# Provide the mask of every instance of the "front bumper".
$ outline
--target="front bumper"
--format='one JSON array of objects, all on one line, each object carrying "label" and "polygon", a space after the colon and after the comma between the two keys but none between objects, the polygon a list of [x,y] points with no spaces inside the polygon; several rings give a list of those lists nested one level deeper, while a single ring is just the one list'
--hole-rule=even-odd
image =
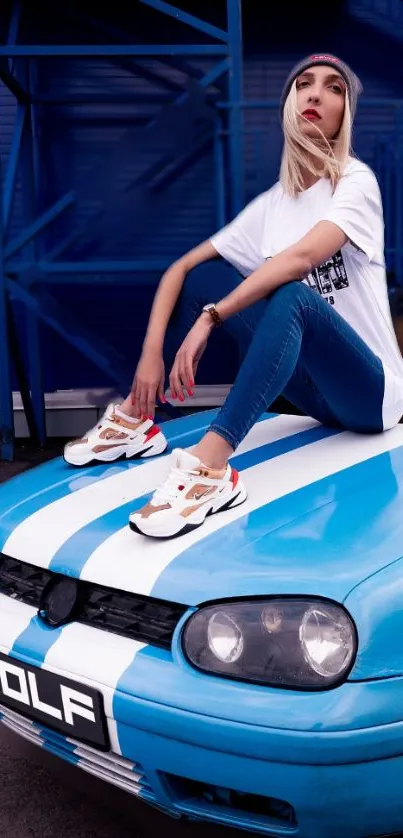
[{"label": "front bumper", "polygon": [[100,753],[2,708],[3,720],[12,729],[55,754],[169,812],[240,827],[269,835],[296,835],[305,838],[363,838],[403,831],[403,708],[403,678],[363,683],[348,683],[328,693],[299,693],[255,687],[200,675],[178,659],[165,652],[76,624],[55,632],[40,625],[27,605],[1,598],[0,650],[16,659],[45,668],[102,690],[112,748],[109,754]]}]

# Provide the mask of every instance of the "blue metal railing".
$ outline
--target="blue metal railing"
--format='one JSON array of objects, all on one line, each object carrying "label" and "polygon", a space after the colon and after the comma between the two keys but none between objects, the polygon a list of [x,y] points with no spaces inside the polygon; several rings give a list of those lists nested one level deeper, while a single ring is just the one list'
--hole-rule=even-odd
[{"label": "blue metal railing", "polygon": [[[103,371],[119,387],[126,358],[98,335],[92,333],[42,287],[62,277],[64,282],[111,282],[118,277],[133,282],[133,273],[139,272],[154,283],[153,271],[162,272],[172,260],[172,254],[157,259],[89,260],[106,229],[110,240],[112,235],[110,189],[119,178],[120,158],[116,151],[91,181],[95,186],[95,196],[86,179],[79,179],[64,193],[40,194],[38,188],[45,170],[46,160],[39,155],[38,132],[43,129],[38,120],[40,105],[48,101],[36,84],[38,61],[51,64],[51,59],[87,57],[111,60],[157,85],[158,91],[149,97],[157,104],[167,106],[146,127],[164,137],[162,156],[130,182],[130,188],[119,192],[121,211],[125,212],[125,200],[129,203],[131,215],[135,214],[136,201],[144,216],[144,183],[148,188],[148,213],[158,188],[165,187],[185,164],[190,165],[209,140],[216,164],[217,226],[223,226],[227,212],[233,215],[241,209],[244,178],[241,129],[242,111],[232,107],[232,101],[242,99],[242,47],[241,0],[225,0],[226,27],[222,29],[164,0],[140,0],[145,5],[186,25],[197,32],[196,43],[143,43],[133,32],[134,43],[127,44],[128,33],[106,32],[104,43],[59,43],[19,44],[19,26],[23,4],[20,0],[12,0],[7,42],[0,44],[0,79],[16,98],[18,106],[8,163],[0,189],[0,457],[10,459],[13,453],[13,420],[11,394],[10,355],[6,315],[12,308],[10,301],[19,300],[26,307],[30,389],[39,440],[45,440],[45,418],[37,323],[40,319]],[[13,203],[19,176],[28,210],[23,229],[12,232]],[[185,81],[178,83],[140,61],[151,57],[179,71]],[[222,86],[228,99],[226,112],[214,116],[215,91],[209,90],[207,108],[202,90]],[[96,199],[102,206],[100,221],[97,214],[81,223],[80,210]],[[143,131],[138,139],[141,149],[152,146],[153,139]],[[106,30],[103,24],[85,14],[89,28]],[[74,259],[68,260],[72,245],[82,240]],[[171,92],[177,98],[161,99],[160,87]],[[200,33],[219,42],[200,43]],[[228,128],[227,143],[224,150],[222,124]],[[188,59],[202,59],[202,68]],[[66,92],[66,102],[73,102],[75,97]],[[162,177],[157,185],[155,178],[161,172]],[[121,233],[115,224],[113,235]],[[50,31],[51,23],[46,22],[46,32]],[[145,102],[139,93],[138,105]],[[59,234],[67,228],[65,239]]]},{"label": "blue metal railing", "polygon": [[349,4],[352,11],[358,14],[362,17],[369,17],[374,16],[383,18],[389,23],[393,24],[400,23],[403,25],[403,10],[401,0],[350,0]]}]

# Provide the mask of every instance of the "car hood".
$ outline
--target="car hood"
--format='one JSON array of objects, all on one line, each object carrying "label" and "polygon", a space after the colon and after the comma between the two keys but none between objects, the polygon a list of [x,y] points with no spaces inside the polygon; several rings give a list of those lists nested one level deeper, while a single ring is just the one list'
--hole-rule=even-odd
[{"label": "car hood", "polygon": [[[148,539],[132,532],[127,525],[129,512],[144,505],[169,468],[169,455],[145,461],[73,470],[60,458],[11,480],[0,487],[0,548],[4,554],[28,563],[118,589],[191,605],[220,598],[278,594],[314,594],[342,601],[355,586],[402,555],[403,533],[402,499],[403,487],[403,425],[377,435],[361,435],[329,429],[306,417],[265,415],[247,436],[233,458],[233,465],[241,471],[249,495],[246,504],[208,519],[200,529],[171,540]],[[164,427],[171,447],[192,447],[210,424],[212,411],[169,422]]]}]

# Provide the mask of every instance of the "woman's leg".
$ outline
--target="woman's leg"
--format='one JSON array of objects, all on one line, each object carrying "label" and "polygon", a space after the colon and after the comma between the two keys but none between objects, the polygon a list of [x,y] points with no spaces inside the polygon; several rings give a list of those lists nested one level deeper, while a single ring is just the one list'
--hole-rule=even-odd
[{"label": "woman's leg", "polygon": [[[243,281],[237,270],[224,260],[213,261],[198,266],[189,272],[168,326],[164,350],[164,357],[168,373],[170,371],[177,350],[201,313],[202,307],[211,302],[216,302],[231,293],[237,285]],[[224,331],[234,339],[238,347],[241,358],[245,356],[256,328],[265,311],[265,301],[261,301],[241,312],[223,324]]]},{"label": "woman's leg", "polygon": [[[213,263],[209,262],[195,267],[187,276],[177,303],[169,323],[164,344],[164,358],[166,369],[166,386],[168,386],[168,377],[173,364],[176,352],[199,316],[204,305],[210,302],[214,302],[228,295],[242,280],[236,269],[222,259]],[[228,321],[224,326],[225,331],[236,341],[241,359],[245,356],[257,325],[265,309],[265,301],[261,301]],[[119,408],[124,412],[132,416],[133,410],[130,393]]]},{"label": "woman's leg", "polygon": [[384,376],[381,362],[343,318],[328,304],[300,281],[286,283],[265,302],[265,308],[235,383],[209,431],[194,452],[204,464],[216,468],[222,467],[231,452],[236,448],[265,409],[281,392],[298,407],[321,421],[361,433],[374,433],[383,431],[382,410],[384,387]]},{"label": "woman's leg", "polygon": [[[166,386],[168,386],[168,378],[178,349],[199,316],[204,304],[219,300],[231,293],[238,284],[242,282],[242,278],[234,268],[222,259],[213,263],[209,262],[199,265],[190,272],[186,278],[177,303],[170,319],[164,344],[164,357],[166,373]],[[257,324],[265,309],[265,302],[259,302],[230,320],[224,327],[225,331],[237,342],[241,359],[245,356]],[[134,412],[130,393],[120,406],[121,410],[131,416]]]}]

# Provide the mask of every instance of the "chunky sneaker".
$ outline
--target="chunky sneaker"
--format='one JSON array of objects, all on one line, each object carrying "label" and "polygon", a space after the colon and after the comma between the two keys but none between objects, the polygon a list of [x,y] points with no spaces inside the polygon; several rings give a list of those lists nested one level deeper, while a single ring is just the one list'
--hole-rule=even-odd
[{"label": "chunky sneaker", "polygon": [[175,449],[172,454],[173,465],[165,483],[155,491],[150,501],[141,509],[130,514],[129,527],[137,533],[156,538],[168,538],[187,533],[202,525],[208,515],[229,509],[244,502],[247,497],[247,492],[237,471],[229,465],[220,471],[205,467],[197,457],[181,449]]},{"label": "chunky sneaker", "polygon": [[130,421],[129,416],[126,420],[121,412],[117,413],[118,406],[110,404],[98,424],[87,433],[85,437],[69,442],[64,449],[64,458],[67,463],[74,466],[84,466],[99,463],[107,463],[122,459],[150,457],[164,452],[167,447],[167,441],[160,429],[151,419],[135,421]]}]

